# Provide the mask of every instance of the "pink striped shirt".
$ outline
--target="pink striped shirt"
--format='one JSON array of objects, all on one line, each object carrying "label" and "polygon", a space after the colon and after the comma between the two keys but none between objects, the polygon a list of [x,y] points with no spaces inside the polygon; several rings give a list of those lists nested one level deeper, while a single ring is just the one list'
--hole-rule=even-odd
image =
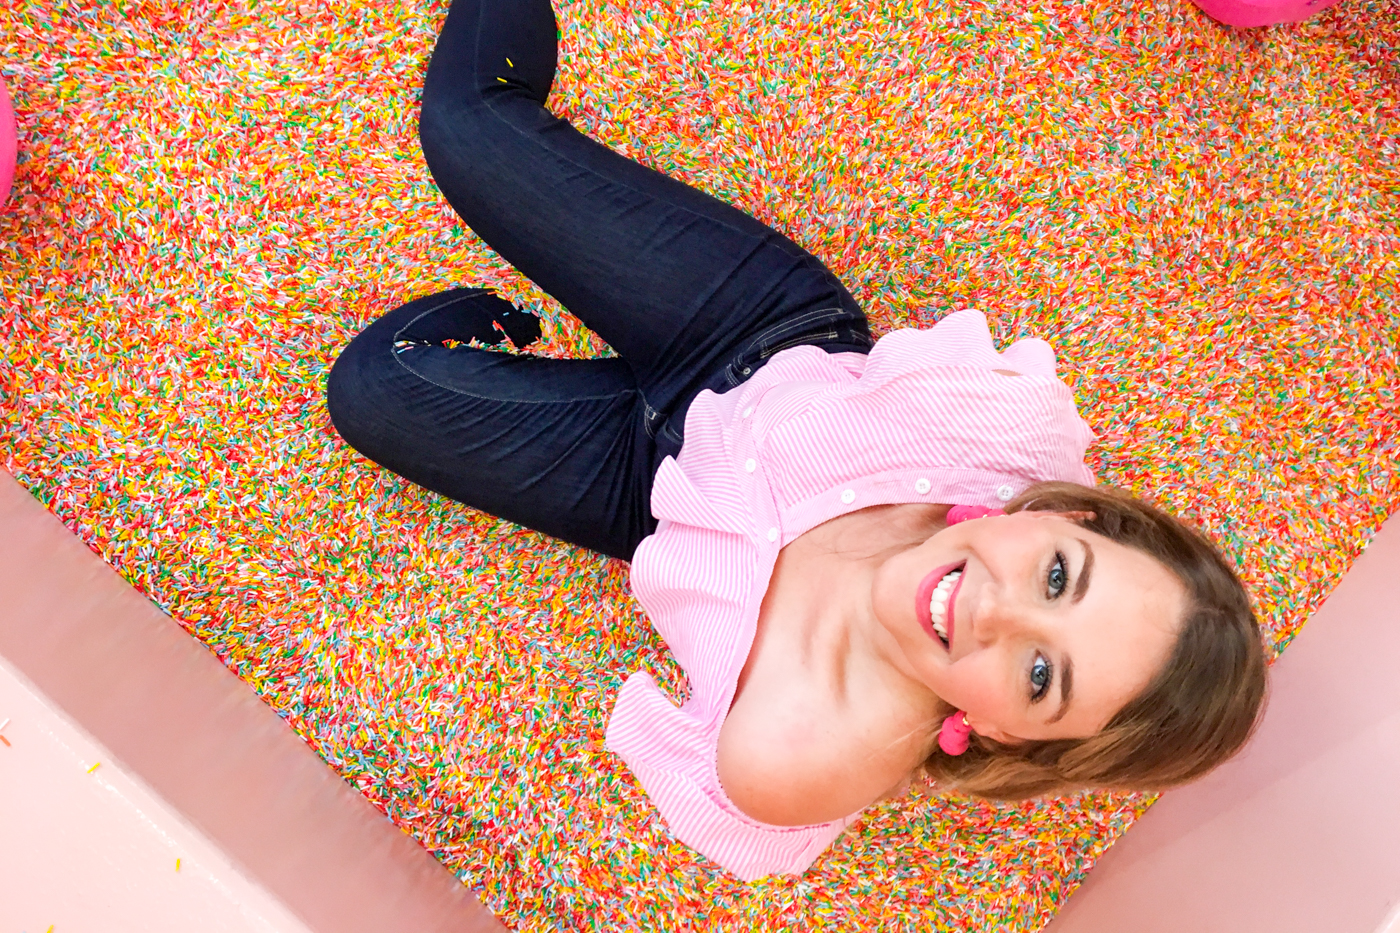
[{"label": "pink striped shirt", "polygon": [[[689,679],[690,697],[678,708],[644,671],[632,674],[621,689],[607,730],[607,746],[626,761],[677,837],[743,880],[804,871],[857,815],[817,825],[780,828],[748,818],[728,799],[717,775],[717,742],[756,632],[759,609],[781,547],[822,522],[871,505],[930,502],[998,507],[1034,482],[1055,479],[1092,485],[1095,478],[1082,459],[1093,435],[1077,414],[1071,393],[1056,377],[1053,351],[1042,339],[1023,339],[997,354],[981,312],[951,313],[931,329],[894,331],[879,340],[868,356],[799,346],[775,354],[749,381],[721,395],[702,391],[689,408],[680,456],[663,461],[655,477],[651,506],[660,526],[638,546],[631,565],[634,592]],[[996,369],[1016,371],[1017,379],[997,373]]]}]

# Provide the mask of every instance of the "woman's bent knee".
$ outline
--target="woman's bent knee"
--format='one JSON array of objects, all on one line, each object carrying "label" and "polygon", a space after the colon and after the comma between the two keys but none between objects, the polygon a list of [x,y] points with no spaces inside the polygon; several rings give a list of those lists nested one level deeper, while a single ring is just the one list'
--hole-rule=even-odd
[{"label": "woman's bent knee", "polygon": [[498,171],[501,154],[493,141],[503,130],[502,121],[485,106],[464,104],[446,95],[430,95],[425,92],[419,118],[419,139],[425,162],[438,186],[451,200],[455,196],[479,191],[481,179],[492,176]]},{"label": "woman's bent knee", "polygon": [[333,365],[327,379],[326,392],[326,404],[331,423],[343,440],[352,447],[360,448],[356,441],[362,408],[360,391],[355,379],[353,363],[347,361],[346,353],[342,352]]},{"label": "woman's bent knee", "polygon": [[383,394],[375,389],[377,368],[372,357],[376,352],[387,356],[392,353],[392,346],[384,345],[372,327],[352,340],[336,359],[327,377],[326,392],[327,409],[333,426],[347,444],[367,456],[373,456],[368,448],[373,447],[376,401]]}]

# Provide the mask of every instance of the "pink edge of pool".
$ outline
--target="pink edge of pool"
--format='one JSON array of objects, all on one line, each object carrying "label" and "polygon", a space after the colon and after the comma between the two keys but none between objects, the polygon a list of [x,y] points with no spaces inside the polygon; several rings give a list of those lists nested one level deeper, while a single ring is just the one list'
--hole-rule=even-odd
[{"label": "pink edge of pool", "polygon": [[1339,0],[1263,0],[1259,3],[1246,0],[1193,0],[1197,6],[1209,16],[1225,24],[1237,27],[1249,28],[1304,21],[1335,4]]},{"label": "pink edge of pool", "polygon": [[14,173],[17,151],[17,141],[14,114],[3,78],[0,75],[0,208],[4,207],[8,200]]}]

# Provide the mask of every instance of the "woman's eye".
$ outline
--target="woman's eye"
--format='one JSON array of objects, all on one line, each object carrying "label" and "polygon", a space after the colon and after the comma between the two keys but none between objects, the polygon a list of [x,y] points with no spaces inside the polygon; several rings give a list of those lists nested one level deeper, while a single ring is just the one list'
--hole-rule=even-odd
[{"label": "woman's eye", "polygon": [[1030,670],[1030,681],[1033,688],[1032,701],[1038,701],[1044,696],[1052,680],[1053,670],[1049,661],[1042,656],[1038,655]]},{"label": "woman's eye", "polygon": [[1047,586],[1048,594],[1052,599],[1057,598],[1063,593],[1067,585],[1068,579],[1066,560],[1062,553],[1056,552],[1054,561],[1047,576]]}]

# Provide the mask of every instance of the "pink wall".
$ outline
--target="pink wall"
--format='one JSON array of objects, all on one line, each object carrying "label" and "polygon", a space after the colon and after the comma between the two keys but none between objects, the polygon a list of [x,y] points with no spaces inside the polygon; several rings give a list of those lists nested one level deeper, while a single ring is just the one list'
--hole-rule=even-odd
[{"label": "pink wall", "polygon": [[153,791],[310,929],[330,933],[463,933],[504,930],[451,874],[326,766],[269,707],[201,645],[136,592],[5,473],[0,473],[0,657],[49,703],[118,759],[123,770]]},{"label": "pink wall", "polygon": [[1274,666],[1272,694],[1264,723],[1247,750],[1200,782],[1168,792],[1104,855],[1046,933],[1375,933],[1395,924],[1400,898],[1400,517],[1391,519]]},{"label": "pink wall", "polygon": [[96,931],[118,933],[310,933],[309,929],[183,818],[59,711],[0,658],[0,879],[0,929],[7,931]]}]

